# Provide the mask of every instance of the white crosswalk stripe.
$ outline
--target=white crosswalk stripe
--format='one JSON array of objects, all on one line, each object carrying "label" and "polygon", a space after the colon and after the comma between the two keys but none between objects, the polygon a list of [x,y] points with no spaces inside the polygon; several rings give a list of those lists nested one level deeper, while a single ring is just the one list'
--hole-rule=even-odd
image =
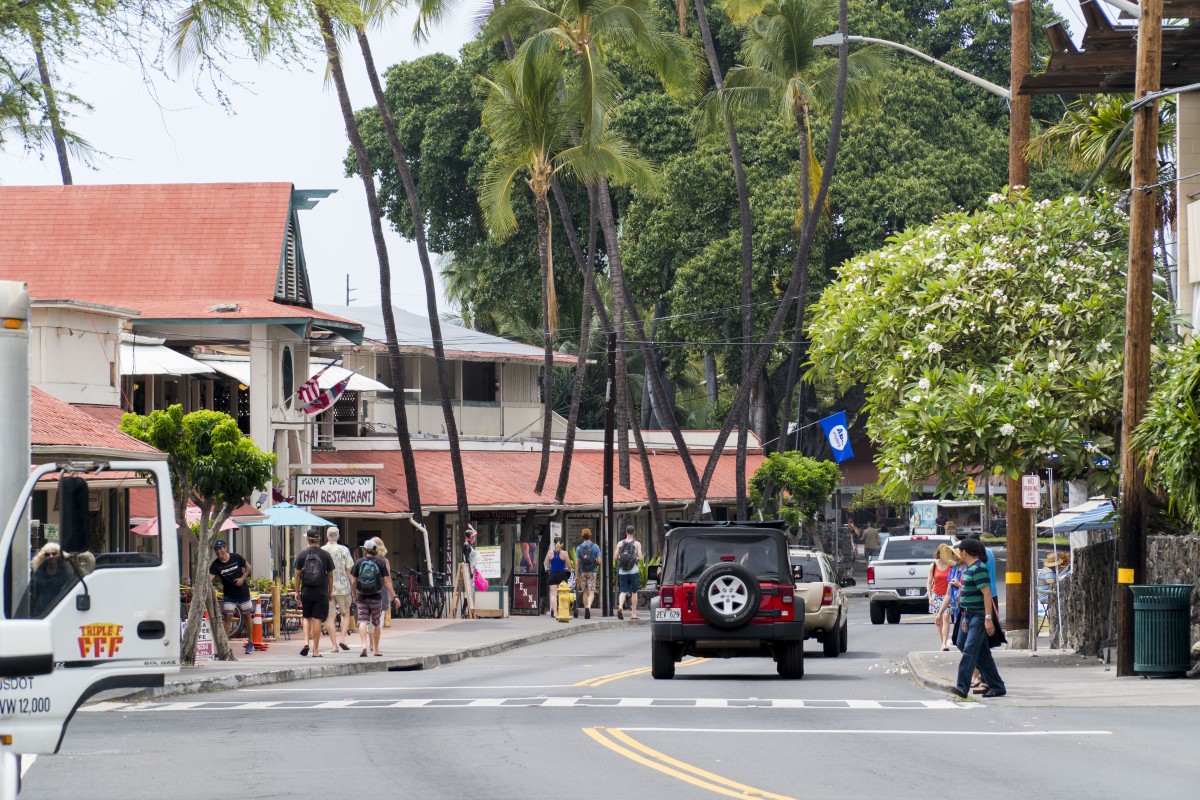
[{"label": "white crosswalk stripe", "polygon": [[687,709],[842,710],[965,710],[981,707],[977,704],[963,704],[948,699],[926,700],[822,700],[754,698],[721,699],[711,698],[682,698],[552,697],[539,696],[506,698],[386,698],[323,700],[237,701],[200,700],[128,703],[103,702],[82,706],[80,712],[163,712],[282,711],[405,709],[524,708],[562,708]]}]

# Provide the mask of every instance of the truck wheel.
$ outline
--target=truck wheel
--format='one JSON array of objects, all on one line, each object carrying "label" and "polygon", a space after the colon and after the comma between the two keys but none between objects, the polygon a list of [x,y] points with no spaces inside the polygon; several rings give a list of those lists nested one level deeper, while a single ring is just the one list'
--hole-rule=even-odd
[{"label": "truck wheel", "polygon": [[786,679],[802,679],[804,675],[804,658],[803,641],[781,643],[777,647],[777,670],[780,676]]},{"label": "truck wheel", "polygon": [[720,562],[709,567],[703,572],[697,582],[695,595],[697,607],[704,619],[717,628],[724,630],[735,630],[748,624],[758,610],[761,600],[761,592],[759,584],[753,573],[742,565],[730,562]]},{"label": "truck wheel", "polygon": [[823,653],[825,658],[836,657],[841,653],[839,647],[841,636],[842,626],[838,625],[824,634],[823,647]]},{"label": "truck wheel", "polygon": [[846,653],[848,649],[848,620],[844,620],[838,636],[839,644],[839,653]]},{"label": "truck wheel", "polygon": [[869,603],[870,617],[871,624],[878,625],[883,624],[885,610],[883,604],[879,603]]},{"label": "truck wheel", "polygon": [[674,678],[675,668],[674,649],[672,643],[667,641],[652,641],[652,657],[651,674],[654,679],[670,679]]},{"label": "truck wheel", "polygon": [[901,619],[901,610],[898,604],[892,604],[887,607],[887,622],[890,624],[899,624]]}]

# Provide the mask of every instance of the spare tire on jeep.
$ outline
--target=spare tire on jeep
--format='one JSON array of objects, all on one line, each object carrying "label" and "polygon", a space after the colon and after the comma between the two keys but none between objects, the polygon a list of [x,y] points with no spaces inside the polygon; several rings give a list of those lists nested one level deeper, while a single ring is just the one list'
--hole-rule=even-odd
[{"label": "spare tire on jeep", "polygon": [[747,625],[759,609],[761,598],[761,590],[755,575],[744,566],[731,562],[721,562],[710,566],[701,574],[696,585],[696,605],[702,617],[717,629],[734,630]]}]

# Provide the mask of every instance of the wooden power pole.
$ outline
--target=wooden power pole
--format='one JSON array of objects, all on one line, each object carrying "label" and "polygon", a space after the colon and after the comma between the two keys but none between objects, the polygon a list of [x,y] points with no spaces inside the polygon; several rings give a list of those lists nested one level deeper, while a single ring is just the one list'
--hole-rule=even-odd
[{"label": "wooden power pole", "polygon": [[607,357],[603,461],[602,558],[600,567],[601,581],[601,608],[602,616],[608,616],[613,612],[612,605],[613,593],[611,584],[612,562],[615,545],[613,526],[614,519],[613,504],[613,478],[614,466],[613,462],[616,392],[616,333],[608,333],[607,338]]},{"label": "wooden power pole", "polygon": [[[1006,477],[1006,525],[1007,573],[1002,577],[1005,583],[1006,621],[1010,647],[1021,649],[1029,646],[1027,641],[1029,595],[1032,576],[1027,572],[1031,559],[1034,533],[1029,524],[1029,513],[1022,508],[1020,481]],[[1027,154],[1030,125],[1030,98],[1019,93],[1020,85],[1031,66],[1031,13],[1030,0],[1021,0],[1012,5],[1012,21],[1010,51],[1010,131],[1008,184],[1012,187],[1029,185],[1029,173]]]},{"label": "wooden power pole", "polygon": [[[1117,676],[1133,675],[1133,598],[1128,586],[1145,578],[1145,469],[1131,437],[1143,417],[1149,393],[1154,231],[1156,212],[1156,193],[1153,187],[1158,181],[1158,100],[1138,107],[1135,111],[1130,210],[1130,229],[1124,357],[1124,373],[1120,463],[1122,489],[1118,543]],[[1137,42],[1135,101],[1160,89],[1163,0],[1141,0]]]}]

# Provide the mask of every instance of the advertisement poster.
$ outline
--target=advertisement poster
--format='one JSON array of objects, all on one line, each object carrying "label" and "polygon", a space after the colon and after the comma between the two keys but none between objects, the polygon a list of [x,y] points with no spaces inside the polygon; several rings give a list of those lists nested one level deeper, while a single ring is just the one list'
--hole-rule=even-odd
[{"label": "advertisement poster", "polygon": [[477,567],[484,578],[491,580],[499,580],[501,576],[501,546],[476,546],[477,558]]},{"label": "advertisement poster", "polygon": [[512,613],[517,614],[535,615],[539,613],[538,586],[538,577],[534,575],[514,575],[513,582]]},{"label": "advertisement poster", "polygon": [[514,546],[514,552],[513,561],[515,574],[522,575],[532,575],[536,577],[539,571],[539,547],[537,542],[517,542]]}]

